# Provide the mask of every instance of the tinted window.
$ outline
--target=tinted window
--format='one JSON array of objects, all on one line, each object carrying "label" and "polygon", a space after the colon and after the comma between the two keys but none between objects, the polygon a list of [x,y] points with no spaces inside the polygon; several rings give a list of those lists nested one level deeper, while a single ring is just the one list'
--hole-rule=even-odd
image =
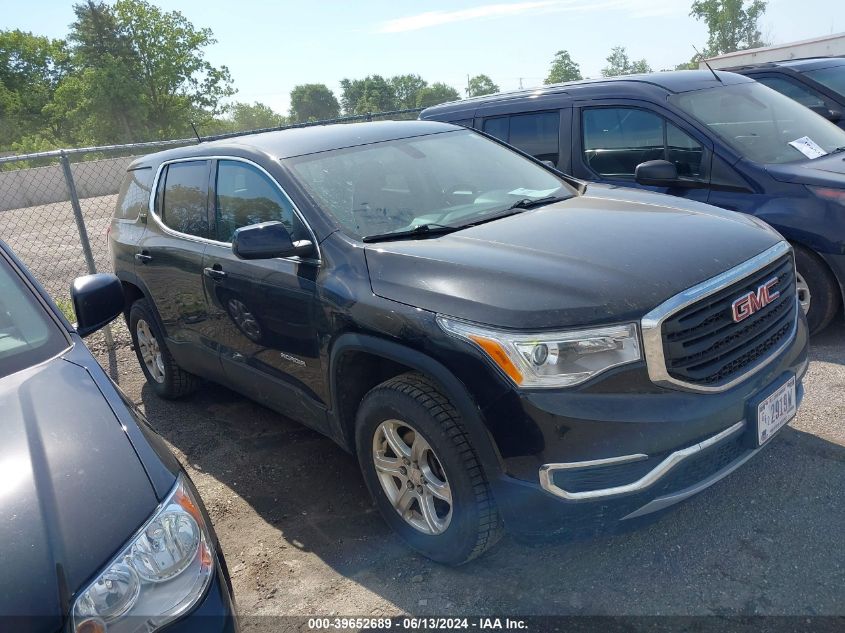
[{"label": "tinted window", "polygon": [[242,162],[221,160],[218,164],[216,187],[216,240],[230,243],[237,228],[269,221],[277,221],[282,222],[295,240],[307,239],[307,235],[287,198],[283,196],[278,187],[269,177],[256,167]]},{"label": "tinted window", "polygon": [[0,253],[0,378],[46,360],[56,355],[68,346],[68,340],[31,291]]},{"label": "tinted window", "polygon": [[817,92],[790,79],[775,77],[754,77],[758,82],[771,88],[789,97],[807,107],[816,106],[826,106],[823,97]]},{"label": "tinted window", "polygon": [[288,160],[294,174],[318,205],[338,219],[352,235],[363,236],[414,228],[419,225],[433,223],[450,226],[460,226],[506,210],[518,200],[552,195],[566,197],[572,196],[572,190],[564,181],[517,153],[468,129],[425,136],[401,139],[318,153]]},{"label": "tinted window", "polygon": [[706,125],[742,155],[757,163],[787,163],[806,160],[807,156],[790,143],[806,136],[828,153],[845,145],[845,131],[791,99],[757,82],[751,82],[717,87],[672,95],[670,101]]},{"label": "tinted window", "polygon": [[703,148],[687,134],[660,116],[644,110],[632,108],[590,108],[583,111],[584,158],[590,169],[603,176],[612,177],[633,178],[637,164],[651,160],[668,160],[676,165],[680,176],[697,177],[701,175]]},{"label": "tinted window", "polygon": [[510,126],[509,143],[527,153],[541,160],[550,160],[557,164],[558,157],[560,113],[556,112],[545,112],[541,113],[517,115],[510,118]]},{"label": "tinted window", "polygon": [[499,117],[485,120],[483,126],[483,131],[505,142],[508,142],[509,132],[509,117]]},{"label": "tinted window", "polygon": [[137,219],[140,212],[148,207],[153,173],[151,168],[145,168],[128,171],[123,180],[117,201],[115,217],[119,219]]},{"label": "tinted window", "polygon": [[191,161],[170,164],[167,168],[161,206],[161,214],[163,222],[172,229],[179,232],[202,237],[209,237],[209,230],[207,213],[208,161]]},{"label": "tinted window", "polygon": [[845,96],[845,65],[840,65],[826,68],[808,71],[805,74],[816,81],[839,94]]}]

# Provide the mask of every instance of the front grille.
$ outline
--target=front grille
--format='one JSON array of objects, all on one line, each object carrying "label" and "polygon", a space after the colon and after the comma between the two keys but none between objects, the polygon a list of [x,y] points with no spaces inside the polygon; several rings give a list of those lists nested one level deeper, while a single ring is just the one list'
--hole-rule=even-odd
[{"label": "front grille", "polygon": [[[683,309],[666,319],[661,328],[667,373],[674,379],[695,385],[717,387],[726,384],[760,362],[785,342],[793,331],[797,309],[794,265],[792,255],[788,254],[742,280]],[[733,321],[732,304],[736,299],[750,292],[756,292],[761,285],[776,276],[779,283],[773,287],[781,293],[777,299],[739,323]]]}]

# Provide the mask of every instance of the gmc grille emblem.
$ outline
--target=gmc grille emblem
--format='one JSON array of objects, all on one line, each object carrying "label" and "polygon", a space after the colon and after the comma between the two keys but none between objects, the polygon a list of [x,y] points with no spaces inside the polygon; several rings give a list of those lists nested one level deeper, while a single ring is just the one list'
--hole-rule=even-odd
[{"label": "gmc grille emblem", "polygon": [[742,321],[777,299],[780,295],[779,290],[771,290],[779,282],[778,277],[774,277],[758,287],[756,291],[752,291],[736,299],[732,304],[732,313],[733,321],[738,323]]}]

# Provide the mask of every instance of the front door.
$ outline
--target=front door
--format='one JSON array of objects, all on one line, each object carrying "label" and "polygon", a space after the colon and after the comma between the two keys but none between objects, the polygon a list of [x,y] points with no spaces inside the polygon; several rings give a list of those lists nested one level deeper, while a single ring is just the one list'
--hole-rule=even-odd
[{"label": "front door", "polygon": [[[589,180],[629,187],[636,187],[705,202],[708,194],[710,152],[702,141],[696,139],[693,132],[683,129],[681,123],[670,121],[667,117],[652,110],[646,101],[636,104],[608,102],[594,105],[579,105],[573,118],[573,139],[578,150],[573,157],[573,175]],[[676,166],[682,186],[662,187],[639,185],[634,178],[636,166],[649,160],[667,160]]]},{"label": "front door", "polygon": [[228,383],[257,400],[295,419],[325,431],[325,404],[321,386],[323,382],[316,327],[316,277],[320,261],[295,257],[263,260],[241,260],[233,254],[231,247],[232,236],[237,228],[268,221],[282,221],[295,240],[313,239],[286,196],[272,177],[254,164],[236,160],[219,160],[214,163],[213,220],[214,242],[208,245],[203,262],[203,274],[208,306]]}]

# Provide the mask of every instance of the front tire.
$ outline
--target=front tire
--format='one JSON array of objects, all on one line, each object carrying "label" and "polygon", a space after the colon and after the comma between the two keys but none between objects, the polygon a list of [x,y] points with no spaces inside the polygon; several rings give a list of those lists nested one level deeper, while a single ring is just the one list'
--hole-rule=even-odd
[{"label": "front tire", "polygon": [[358,459],[368,488],[385,520],[413,549],[438,562],[453,565],[463,564],[482,554],[499,539],[501,531],[501,523],[488,483],[456,409],[431,381],[419,374],[409,372],[374,387],[362,400],[356,419],[356,443]]},{"label": "front tire", "polygon": [[131,306],[129,317],[129,327],[135,352],[142,370],[148,383],[156,394],[163,399],[176,399],[193,393],[199,387],[200,381],[198,377],[183,370],[175,362],[166,345],[163,333],[146,299],[140,299]]},{"label": "front tire", "polygon": [[807,317],[810,334],[818,333],[830,324],[837,312],[840,304],[840,296],[838,287],[835,279],[826,265],[816,254],[801,246],[793,245],[798,275],[797,282],[797,289],[800,303]]}]

